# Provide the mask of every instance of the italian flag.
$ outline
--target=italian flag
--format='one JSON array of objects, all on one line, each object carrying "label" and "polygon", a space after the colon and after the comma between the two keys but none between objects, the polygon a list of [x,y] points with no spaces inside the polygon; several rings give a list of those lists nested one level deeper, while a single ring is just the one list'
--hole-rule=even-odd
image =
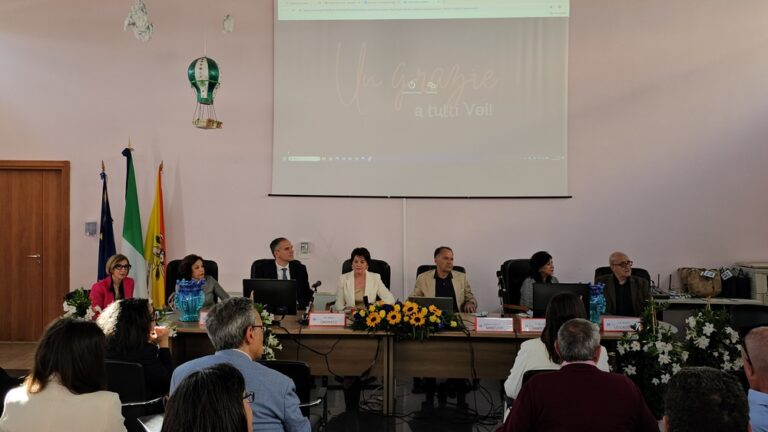
[{"label": "italian flag", "polygon": [[135,285],[133,294],[134,298],[148,298],[146,263],[144,256],[143,238],[141,224],[135,175],[130,147],[123,150],[122,155],[126,157],[127,163],[127,167],[124,220],[121,249],[121,253],[127,257],[132,267],[128,275],[134,279]]}]

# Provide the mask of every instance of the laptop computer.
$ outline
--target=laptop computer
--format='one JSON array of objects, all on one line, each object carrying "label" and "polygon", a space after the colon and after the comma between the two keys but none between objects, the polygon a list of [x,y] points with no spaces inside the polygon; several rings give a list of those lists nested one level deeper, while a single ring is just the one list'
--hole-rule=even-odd
[{"label": "laptop computer", "polygon": [[454,313],[454,299],[451,297],[420,297],[412,296],[407,299],[423,307],[427,307],[433,305],[444,312]]}]

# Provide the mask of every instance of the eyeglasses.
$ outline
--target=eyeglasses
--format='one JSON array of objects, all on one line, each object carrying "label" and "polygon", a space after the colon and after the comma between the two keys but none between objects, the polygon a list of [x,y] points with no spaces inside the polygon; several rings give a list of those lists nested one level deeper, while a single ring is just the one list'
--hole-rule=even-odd
[{"label": "eyeglasses", "polygon": [[265,333],[267,329],[266,326],[262,325],[252,325],[249,327],[254,328],[260,328],[263,334],[264,333]]},{"label": "eyeglasses", "polygon": [[119,270],[128,270],[128,271],[133,267],[129,264],[124,264],[126,265],[120,264],[118,264],[114,266],[114,269]]},{"label": "eyeglasses", "polygon": [[633,266],[633,262],[631,260],[627,260],[622,262],[613,264],[614,266],[618,266],[624,268],[628,268]]},{"label": "eyeglasses", "polygon": [[246,392],[243,397],[243,400],[247,400],[249,403],[253,403],[255,400],[255,393],[252,391],[248,392]]}]

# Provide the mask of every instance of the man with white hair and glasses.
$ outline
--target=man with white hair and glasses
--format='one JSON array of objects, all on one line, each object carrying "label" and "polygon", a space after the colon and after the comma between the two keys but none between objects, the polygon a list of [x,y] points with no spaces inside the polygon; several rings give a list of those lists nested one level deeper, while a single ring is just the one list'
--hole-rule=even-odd
[{"label": "man with white hair and glasses", "polygon": [[609,258],[609,262],[612,273],[606,275],[598,276],[594,282],[605,284],[606,314],[624,316],[640,316],[644,308],[644,304],[650,297],[650,283],[645,279],[631,274],[633,263],[625,253],[617,251],[612,253]]}]

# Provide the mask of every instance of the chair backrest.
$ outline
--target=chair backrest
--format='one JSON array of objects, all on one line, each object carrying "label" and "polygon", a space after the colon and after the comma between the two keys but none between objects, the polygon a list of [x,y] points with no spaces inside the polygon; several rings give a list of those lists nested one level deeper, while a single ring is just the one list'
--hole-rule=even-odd
[{"label": "chair backrest", "polygon": [[107,375],[107,389],[118,394],[122,403],[135,402],[144,402],[147,398],[147,394],[143,367],[140,363],[128,362],[113,360],[105,360]]},{"label": "chair backrest", "polygon": [[[305,403],[309,402],[311,389],[312,378],[310,369],[308,364],[300,361],[274,360],[261,360],[259,363],[288,377],[293,381],[296,388],[296,393],[299,399],[300,403]],[[302,408],[302,412],[305,416],[309,416],[309,408]]]},{"label": "chair backrest", "polygon": [[[168,263],[166,269],[166,274],[165,283],[166,289],[165,296],[167,301],[171,294],[175,293],[175,288],[176,282],[179,278],[179,266],[182,260],[179,259],[173,260]],[[209,260],[203,260],[203,265],[205,270],[205,274],[209,275],[218,280],[219,273],[218,269],[218,265],[215,261]],[[218,299],[214,292],[214,301],[217,303]]]},{"label": "chair backrest", "polygon": [[504,288],[503,303],[509,304],[520,305],[521,289],[522,283],[530,274],[530,259],[510,259],[501,264],[499,275]]},{"label": "chair backrest", "polygon": [[[646,280],[650,283],[651,281],[650,275],[648,271],[644,269],[640,268],[633,267],[630,275],[635,276],[642,278]],[[594,275],[595,279],[599,276],[607,275],[612,273],[611,267],[606,266],[604,267],[598,267],[595,271]]]},{"label": "chair backrest", "polygon": [[[420,265],[417,269],[417,276],[425,272],[430,271],[436,269],[436,265],[432,264],[433,265]],[[460,266],[455,266],[454,265],[453,270],[458,272],[465,273],[466,275],[466,271],[464,267]]]},{"label": "chair backrest", "polygon": [[268,265],[274,266],[275,260],[274,258],[267,258],[263,259],[258,259],[254,261],[251,266],[250,275],[250,279],[258,278],[260,274],[259,270],[263,268]]},{"label": "chair backrest", "polygon": [[531,378],[536,375],[544,373],[548,373],[553,372],[558,370],[556,369],[539,369],[535,370],[530,370],[526,371],[523,375],[522,382],[522,384],[524,384]]},{"label": "chair backrest", "polygon": [[[371,259],[368,265],[368,270],[381,276],[382,281],[387,288],[390,288],[390,284],[391,270],[390,265],[386,261],[375,259]],[[351,259],[348,259],[342,263],[342,273],[347,273],[352,271],[352,263]]]},{"label": "chair backrest", "polygon": [[730,315],[730,326],[735,330],[739,331],[743,334],[755,327],[768,325],[768,306],[764,305],[748,304],[732,305],[729,311]]},{"label": "chair backrest", "polygon": [[[18,378],[14,378],[9,375],[1,366],[0,369],[0,400],[4,400],[7,393],[12,389],[22,384],[22,380]],[[4,409],[4,405],[0,403],[0,415],[2,415]]]}]

